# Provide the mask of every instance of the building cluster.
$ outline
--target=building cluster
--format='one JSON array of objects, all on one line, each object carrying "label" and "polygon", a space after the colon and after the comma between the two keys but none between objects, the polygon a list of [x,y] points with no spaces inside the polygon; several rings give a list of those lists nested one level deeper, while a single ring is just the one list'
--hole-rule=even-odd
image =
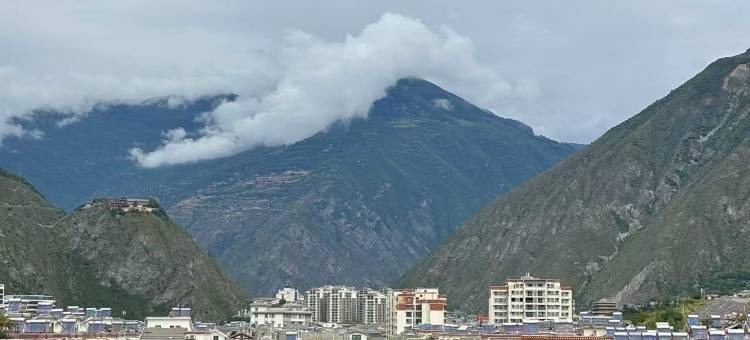
[{"label": "building cluster", "polygon": [[71,334],[92,333],[139,334],[143,323],[136,320],[128,320],[113,317],[111,308],[102,308],[70,306],[66,308],[59,308],[54,297],[46,295],[4,295],[4,286],[0,285],[3,294],[1,299],[3,303],[0,307],[10,323],[10,331],[14,334]]},{"label": "building cluster", "polygon": [[152,212],[159,208],[153,199],[131,198],[121,197],[123,198],[115,198],[105,197],[95,199],[91,202],[83,206],[83,209],[102,206],[112,210],[126,213],[129,212]]},{"label": "building cluster", "polygon": [[580,335],[602,337],[608,339],[619,340],[750,340],[750,314],[746,315],[742,321],[726,320],[721,316],[717,315],[712,316],[708,319],[702,319],[697,315],[688,315],[684,327],[676,329],[666,322],[656,322],[655,328],[649,329],[645,326],[636,326],[628,324],[623,318],[621,312],[615,312],[610,315],[595,315],[591,312],[582,312],[579,316],[577,324]]},{"label": "building cluster", "polygon": [[385,323],[389,316],[387,309],[389,297],[393,295],[392,289],[385,289],[380,291],[367,288],[357,289],[353,287],[339,286],[324,286],[308,290],[303,297],[306,305],[312,313],[312,321],[320,323],[341,324],[362,324]]},{"label": "building cluster", "polygon": [[142,321],[114,317],[110,308],[80,308],[75,306],[57,307],[54,297],[45,295],[5,295],[5,287],[0,283],[0,308],[9,317],[13,338],[42,339],[173,340],[677,340],[750,340],[750,314],[736,315],[688,316],[685,326],[675,329],[667,323],[658,322],[654,329],[630,324],[612,301],[602,300],[595,302],[590,310],[576,314],[572,290],[557,280],[535,278],[527,274],[489,287],[488,316],[474,316],[458,311],[446,312],[447,297],[434,288],[396,289],[385,288],[380,290],[329,285],[310,289],[302,293],[288,285],[281,289],[272,297],[256,299],[236,315],[242,319],[221,325],[193,321],[191,308],[173,307],[168,316],[151,316]]},{"label": "building cluster", "polygon": [[274,298],[261,298],[253,300],[248,309],[241,310],[238,316],[247,318],[251,324],[276,327],[301,329],[316,323],[332,327],[343,325],[380,325],[387,326],[390,333],[399,334],[418,325],[443,325],[445,321],[445,309],[447,297],[440,294],[437,288],[401,289],[393,289],[387,288],[380,290],[365,288],[358,289],[354,287],[329,285],[310,289],[303,294],[288,286],[280,290]]}]

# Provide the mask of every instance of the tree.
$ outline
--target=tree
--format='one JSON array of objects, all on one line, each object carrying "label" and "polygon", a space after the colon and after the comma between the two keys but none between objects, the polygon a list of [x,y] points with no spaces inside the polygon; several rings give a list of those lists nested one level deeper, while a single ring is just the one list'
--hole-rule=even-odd
[{"label": "tree", "polygon": [[1,310],[0,312],[0,339],[4,339],[8,338],[8,333],[10,332],[12,325],[12,323],[10,319],[6,317],[6,316]]}]

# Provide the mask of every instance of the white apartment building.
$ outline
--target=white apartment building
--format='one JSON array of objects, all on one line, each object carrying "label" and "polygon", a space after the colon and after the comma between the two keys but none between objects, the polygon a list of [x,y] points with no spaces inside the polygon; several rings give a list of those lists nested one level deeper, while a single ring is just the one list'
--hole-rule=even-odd
[{"label": "white apartment building", "polygon": [[510,323],[519,323],[525,320],[551,320],[561,322],[572,322],[575,304],[572,295],[571,287],[562,286],[559,280],[534,278],[528,274],[520,278],[508,280],[505,285],[490,286],[489,309],[489,321],[495,324]]},{"label": "white apartment building", "polygon": [[289,302],[294,303],[302,301],[302,296],[297,289],[291,288],[288,284],[283,288],[279,289],[276,295],[275,294],[276,299],[281,300],[283,299],[285,302]]},{"label": "white apartment building", "polygon": [[447,296],[439,294],[438,288],[417,288],[415,289],[401,289],[392,291],[389,295],[389,308],[391,311],[390,331],[396,334],[403,334],[405,330],[421,324],[440,325],[445,325],[445,307],[447,303]]},{"label": "white apartment building", "polygon": [[4,284],[0,284],[0,309],[5,309],[5,288]]},{"label": "white apartment building", "polygon": [[330,285],[307,290],[305,297],[305,302],[312,313],[312,322],[331,323],[355,323],[357,316],[357,291],[354,287],[338,286],[330,286]]},{"label": "white apartment building", "polygon": [[362,288],[357,295],[357,322],[365,324],[371,324],[378,323],[382,324],[387,322],[389,315],[387,308],[388,304],[387,302],[388,296],[383,292],[367,288]]},{"label": "white apartment building", "polygon": [[281,328],[286,328],[298,326],[306,326],[310,324],[313,313],[304,305],[293,303],[287,303],[283,305],[273,304],[265,302],[256,302],[250,304],[249,317],[251,324],[260,325],[266,325]]}]

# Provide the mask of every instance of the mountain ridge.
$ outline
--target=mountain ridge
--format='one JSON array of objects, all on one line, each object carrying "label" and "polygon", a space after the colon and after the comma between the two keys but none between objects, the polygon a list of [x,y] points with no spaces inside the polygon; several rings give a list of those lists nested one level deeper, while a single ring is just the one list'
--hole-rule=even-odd
[{"label": "mountain ridge", "polygon": [[[50,134],[50,140],[27,141],[35,146],[28,153],[0,153],[0,161],[14,165],[13,157],[45,154],[44,145],[57,152],[62,176],[101,179],[98,186],[73,187],[65,192],[85,201],[97,196],[158,197],[170,216],[181,225],[247,289],[256,294],[271,293],[287,281],[300,288],[336,282],[357,285],[383,286],[390,283],[486,202],[576,151],[576,147],[536,135],[522,122],[496,116],[427,81],[406,77],[390,87],[385,96],[373,104],[367,117],[336,123],[311,137],[288,146],[258,148],[230,157],[198,163],[144,170],[111,155],[112,150],[127,150],[136,142],[147,150],[161,142],[161,133],[185,122],[189,132],[195,128],[194,115],[211,108],[213,101],[207,99],[199,108],[187,107],[172,111],[159,107],[126,110],[127,115],[113,112],[96,114]],[[87,151],[86,145],[95,145],[106,136],[101,132],[117,136],[103,150]],[[81,150],[72,164],[64,159],[71,150]],[[43,183],[54,183],[57,175],[40,174]],[[68,139],[64,132],[76,128],[76,140]],[[23,145],[10,143],[9,147],[23,151]],[[121,129],[118,122],[129,117],[125,128]],[[169,116],[166,122],[161,121],[161,115]]]},{"label": "mountain ridge", "polygon": [[[725,209],[699,210],[686,208],[728,200],[736,202],[739,216],[746,216],[746,192],[726,192],[706,189],[718,187],[715,177],[727,178],[727,171],[745,173],[748,166],[736,162],[731,166],[724,165],[727,158],[745,159],[748,130],[748,65],[750,52],[736,56],[719,59],[687,82],[630,119],[611,129],[603,136],[582,150],[485,207],[428,257],[402,278],[401,285],[442,284],[441,289],[468,302],[461,307],[483,310],[487,285],[527,272],[540,276],[558,277],[577,288],[577,297],[584,306],[599,298],[608,297],[622,303],[638,303],[696,291],[698,286],[707,284],[706,278],[688,275],[687,271],[702,272],[697,268],[718,268],[726,251],[747,237],[740,222],[736,240],[726,239],[727,230],[738,228],[720,220],[709,228],[703,220]],[[689,248],[693,241],[697,249],[715,256],[711,261],[697,260],[695,255],[673,245]],[[476,277],[476,281],[462,286],[451,277]],[[730,268],[746,268],[745,260],[728,260]],[[746,182],[733,177],[738,189],[746,189]],[[692,234],[695,230],[703,230],[702,238]],[[472,265],[472,259],[487,259]]]},{"label": "mountain ridge", "polygon": [[129,318],[141,318],[154,313],[165,313],[173,304],[186,304],[192,306],[197,317],[209,320],[223,320],[236,311],[244,297],[239,288],[220,271],[215,263],[205,255],[182,229],[171,223],[166,215],[139,213],[118,213],[108,208],[98,207],[77,210],[69,214],[53,206],[34,190],[32,185],[21,177],[2,171],[0,175],[0,255],[0,273],[6,286],[6,293],[12,292],[16,294],[43,293],[53,295],[61,305],[111,307],[116,314],[127,310]]}]

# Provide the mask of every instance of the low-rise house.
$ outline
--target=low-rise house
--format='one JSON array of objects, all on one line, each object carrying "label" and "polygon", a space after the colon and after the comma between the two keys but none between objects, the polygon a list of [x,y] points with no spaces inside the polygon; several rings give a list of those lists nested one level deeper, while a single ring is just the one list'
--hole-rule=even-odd
[{"label": "low-rise house", "polygon": [[301,327],[309,325],[311,323],[313,312],[306,306],[301,304],[289,303],[281,305],[277,303],[271,303],[263,301],[251,303],[249,313],[250,323],[256,325],[266,325],[279,328],[292,327]]},{"label": "low-rise house", "polygon": [[167,316],[163,317],[147,317],[145,328],[182,328],[189,332],[193,332],[193,325],[192,320],[190,316],[179,316],[175,317],[171,316]]}]

